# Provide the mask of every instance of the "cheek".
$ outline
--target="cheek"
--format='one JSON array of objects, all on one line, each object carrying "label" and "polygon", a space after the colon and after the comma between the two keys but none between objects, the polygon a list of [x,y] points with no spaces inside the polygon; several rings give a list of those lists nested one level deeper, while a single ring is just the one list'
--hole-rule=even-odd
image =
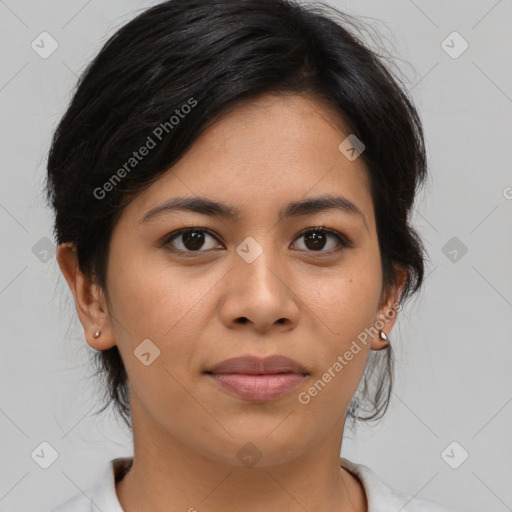
[{"label": "cheek", "polygon": [[376,281],[367,274],[362,273],[334,281],[332,285],[319,289],[317,293],[309,296],[307,306],[313,313],[312,318],[318,329],[314,344],[315,348],[311,353],[312,360],[318,362],[315,366],[315,373],[311,375],[308,385],[301,390],[297,397],[298,404],[310,418],[323,417],[325,424],[334,427],[344,416],[346,410],[358,386],[364,371],[370,349],[369,338],[365,332],[374,322],[380,287],[376,285]]},{"label": "cheek", "polygon": [[314,356],[320,364],[314,380],[318,383],[305,400],[311,399],[320,407],[325,406],[327,401],[332,400],[344,406],[348,404],[356,389],[365,367],[370,348],[367,330],[374,326],[381,291],[380,270],[374,259],[361,256],[357,265],[347,266],[337,275],[317,281],[319,286],[305,294],[305,304],[312,314],[310,316],[317,329],[311,331],[316,331],[318,336],[315,342]]},{"label": "cheek", "polygon": [[[192,365],[197,343],[205,323],[200,319],[202,302],[209,286],[213,286],[214,282],[187,279],[182,272],[173,271],[169,265],[160,265],[154,262],[150,264],[141,264],[141,258],[131,257],[123,260],[113,258],[109,280],[109,287],[113,313],[115,337],[132,386],[136,389],[137,396],[146,404],[177,403],[186,399],[186,395],[179,383],[184,382],[189,378],[187,371]],[[143,341],[149,339],[153,344],[146,343],[144,352],[149,352],[151,363],[146,366],[136,354],[142,353],[139,347]]]},{"label": "cheek", "polygon": [[[144,401],[154,402],[183,401],[186,397],[178,383],[190,380],[190,369],[197,365],[198,346],[211,320],[211,291],[218,283],[220,276],[205,272],[198,278],[197,269],[172,267],[164,258],[154,258],[150,264],[143,264],[148,258],[134,257],[113,260],[112,270],[109,276],[114,319],[113,323],[116,340],[130,380],[137,390],[137,394],[145,397]],[[158,355],[150,365],[144,366],[136,355],[141,352],[143,346]],[[140,345],[147,338],[154,344]]]},{"label": "cheek", "polygon": [[186,337],[192,326],[197,325],[201,312],[202,299],[215,284],[215,280],[205,275],[203,279],[194,278],[192,269],[183,270],[166,263],[164,258],[153,259],[149,265],[146,258],[129,257],[122,260],[113,254],[109,283],[110,296],[116,318],[134,338],[149,338],[162,343],[178,333]]},{"label": "cheek", "polygon": [[348,342],[357,336],[375,322],[381,290],[381,275],[378,267],[372,259],[366,264],[361,260],[358,265],[351,266],[347,265],[334,274],[320,276],[313,282],[317,283],[313,288],[305,279],[302,286],[302,297],[305,304],[325,330],[337,341],[333,342],[339,347],[340,342]]}]

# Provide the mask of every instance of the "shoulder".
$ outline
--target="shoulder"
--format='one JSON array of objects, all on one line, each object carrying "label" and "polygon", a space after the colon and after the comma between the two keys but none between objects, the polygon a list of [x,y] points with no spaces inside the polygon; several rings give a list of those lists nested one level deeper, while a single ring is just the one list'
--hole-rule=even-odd
[{"label": "shoulder", "polygon": [[110,460],[97,479],[94,484],[84,491],[77,494],[49,512],[96,512],[100,510],[103,512],[123,512],[117,497],[115,489],[115,483],[116,475],[122,472],[132,461],[132,457],[118,457],[118,458]]},{"label": "shoulder", "polygon": [[419,499],[390,487],[379,478],[372,469],[365,465],[352,462],[344,458],[340,458],[341,465],[349,471],[359,478],[365,490],[368,503],[368,512],[458,512],[435,503]]}]

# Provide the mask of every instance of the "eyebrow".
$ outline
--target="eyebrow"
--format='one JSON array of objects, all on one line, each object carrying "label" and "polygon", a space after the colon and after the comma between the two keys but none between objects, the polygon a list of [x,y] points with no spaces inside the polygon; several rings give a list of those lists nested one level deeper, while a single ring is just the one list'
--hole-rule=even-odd
[{"label": "eyebrow", "polygon": [[[177,211],[187,211],[210,216],[217,216],[232,220],[236,220],[240,218],[240,211],[238,208],[231,206],[203,197],[177,197],[168,200],[155,207],[150,210],[140,219],[139,223],[145,223],[163,214],[171,213]],[[284,206],[278,213],[279,221],[289,218],[335,209],[339,210],[347,214],[360,216],[367,230],[368,226],[364,215],[360,209],[353,203],[344,197],[338,196],[325,195],[320,197],[291,202]]]}]

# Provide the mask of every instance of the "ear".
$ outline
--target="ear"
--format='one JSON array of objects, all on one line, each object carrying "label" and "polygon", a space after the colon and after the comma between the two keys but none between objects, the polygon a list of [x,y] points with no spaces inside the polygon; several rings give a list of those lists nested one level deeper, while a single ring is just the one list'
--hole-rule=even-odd
[{"label": "ear", "polygon": [[[88,344],[93,348],[97,350],[104,350],[116,345],[108,309],[104,295],[99,286],[93,283],[92,279],[81,271],[79,267],[76,247],[72,244],[60,244],[57,250],[57,260],[60,268],[73,294],[80,320],[84,328],[85,337]],[[96,331],[100,331],[100,335],[96,339],[93,335]]]},{"label": "ear", "polygon": [[394,325],[398,314],[399,306],[399,300],[407,279],[407,270],[400,266],[395,266],[395,278],[394,283],[388,290],[384,290],[383,293],[375,322],[376,333],[373,337],[370,345],[372,350],[381,350],[387,346],[388,341],[380,338],[379,331],[382,330],[388,336]]}]

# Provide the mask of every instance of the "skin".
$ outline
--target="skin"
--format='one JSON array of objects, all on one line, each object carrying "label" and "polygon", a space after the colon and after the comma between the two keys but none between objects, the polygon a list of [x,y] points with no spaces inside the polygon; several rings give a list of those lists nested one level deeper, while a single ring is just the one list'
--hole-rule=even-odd
[{"label": "skin", "polygon": [[[337,148],[348,134],[339,118],[326,105],[311,97],[288,94],[265,95],[231,110],[207,129],[177,164],[127,206],[113,231],[107,269],[107,295],[80,271],[73,246],[62,244],[57,251],[58,263],[72,291],[88,345],[100,351],[117,345],[129,376],[134,442],[134,467],[115,488],[124,511],[300,511],[367,510],[367,500],[360,480],[340,466],[339,457],[347,408],[361,378],[370,350],[381,350],[386,344],[376,335],[307,405],[299,403],[297,394],[309,389],[363,331],[385,317],[384,332],[390,333],[397,316],[386,317],[398,300],[405,281],[405,271],[397,271],[396,287],[384,294],[375,217],[363,158],[350,161]],[[204,370],[228,358],[249,354],[261,356],[283,354],[305,365],[309,373],[300,388],[278,399],[254,404],[228,394],[203,374]],[[241,209],[241,218],[234,220],[183,211],[164,214],[142,224],[139,220],[152,208],[175,196],[203,196]],[[365,218],[333,209],[278,221],[278,211],[289,202],[326,194],[341,195],[359,207]],[[180,236],[166,246],[162,242],[168,234],[182,228],[207,228],[217,237],[206,235],[198,253]],[[347,237],[353,245],[345,249],[331,234],[316,249],[300,231],[322,225]],[[161,351],[152,364],[145,366],[132,352],[148,337]],[[264,250],[256,260],[248,264],[235,250],[250,235]],[[249,441],[257,447],[262,458],[250,468],[236,456]]]}]

